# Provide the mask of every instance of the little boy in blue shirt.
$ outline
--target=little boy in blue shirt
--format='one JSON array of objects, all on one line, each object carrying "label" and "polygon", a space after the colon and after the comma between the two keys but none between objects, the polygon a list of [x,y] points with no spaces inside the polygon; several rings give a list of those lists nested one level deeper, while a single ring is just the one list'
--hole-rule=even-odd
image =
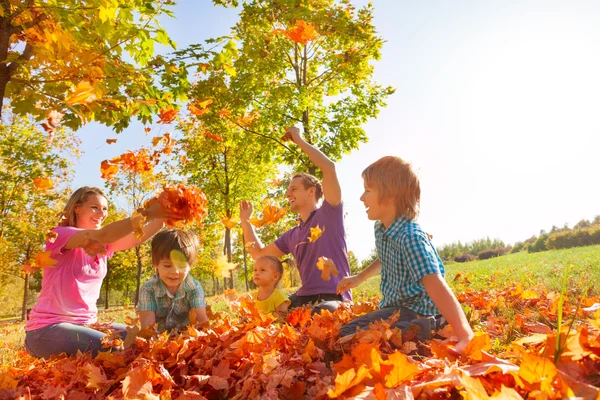
[{"label": "little boy in blue shirt", "polygon": [[208,321],[202,285],[190,275],[190,266],[194,264],[199,248],[199,240],[194,234],[180,230],[167,230],[158,233],[152,240],[151,245],[152,261],[156,271],[156,275],[146,282],[140,289],[139,301],[136,310],[139,316],[142,330],[155,323],[159,332],[187,326],[190,318],[190,312],[196,316],[197,323],[203,323]]},{"label": "little boy in blue shirt", "polygon": [[342,292],[355,287],[370,277],[381,272],[381,284],[382,298],[379,305],[380,309],[358,318],[343,326],[340,331],[341,336],[353,334],[358,329],[363,329],[373,322],[390,318],[395,312],[400,311],[399,320],[393,325],[405,330],[411,323],[420,327],[417,337],[423,341],[431,338],[431,332],[439,329],[444,319],[449,322],[458,338],[454,350],[461,353],[474,335],[458,301],[444,279],[444,266],[428,236],[414,220],[417,216],[420,202],[420,183],[410,164],[397,157],[387,156],[372,164],[363,171],[364,191],[360,199],[365,205],[368,218],[375,221],[375,235],[378,258],[359,274],[343,278],[337,286],[337,291]]}]

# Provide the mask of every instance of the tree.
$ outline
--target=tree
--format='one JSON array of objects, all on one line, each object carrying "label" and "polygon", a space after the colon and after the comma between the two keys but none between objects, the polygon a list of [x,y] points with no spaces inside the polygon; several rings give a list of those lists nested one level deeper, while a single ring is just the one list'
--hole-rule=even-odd
[{"label": "tree", "polygon": [[[238,97],[249,100],[252,107],[260,112],[260,127],[253,131],[277,139],[286,126],[299,123],[303,126],[305,139],[335,161],[367,140],[362,124],[376,116],[385,103],[385,99],[395,91],[390,87],[383,87],[374,82],[372,62],[379,59],[383,39],[377,36],[372,22],[373,8],[370,4],[356,11],[349,1],[319,0],[300,2],[293,0],[281,0],[259,1],[255,0],[243,3],[240,19],[232,30],[231,38],[239,38],[240,51],[233,65],[236,75],[231,78],[231,87]],[[315,168],[304,154],[285,152],[285,162],[315,174]]]},{"label": "tree", "polygon": [[[165,172],[155,172],[155,165],[160,162],[162,154],[170,154],[172,145],[169,133],[155,141],[156,146],[162,140],[166,141],[161,151],[142,148],[136,151],[129,151],[110,160],[103,161],[101,167],[102,177],[106,179],[109,192],[115,196],[125,196],[131,208],[130,213],[143,207],[144,203],[152,197],[166,181]],[[138,301],[144,262],[144,248],[149,244],[143,243],[134,248],[137,261],[137,276],[135,300],[136,306]]]},{"label": "tree", "polygon": [[0,207],[0,260],[3,272],[0,279],[4,285],[9,277],[24,281],[22,312],[23,318],[28,302],[29,275],[22,272],[21,267],[37,253],[43,250],[46,232],[57,224],[57,214],[66,202],[64,184],[70,177],[73,170],[65,154],[77,155],[78,143],[71,132],[59,129],[55,135],[54,140],[50,141],[35,128],[30,120],[11,116],[8,124],[0,124]]},{"label": "tree", "polygon": [[[88,120],[96,120],[119,131],[125,128],[134,116],[143,122],[151,122],[152,115],[163,109],[174,107],[174,102],[185,99],[187,84],[185,67],[168,63],[160,56],[154,57],[154,47],[156,43],[175,46],[157,20],[164,15],[172,15],[169,8],[176,3],[171,0],[89,0],[76,2],[63,0],[0,0],[0,116],[8,105],[13,112],[21,115],[32,114],[40,121],[52,110],[65,111],[63,125],[76,129]],[[47,128],[53,130],[58,119],[49,119]],[[169,92],[161,90],[167,84],[174,89]]]}]

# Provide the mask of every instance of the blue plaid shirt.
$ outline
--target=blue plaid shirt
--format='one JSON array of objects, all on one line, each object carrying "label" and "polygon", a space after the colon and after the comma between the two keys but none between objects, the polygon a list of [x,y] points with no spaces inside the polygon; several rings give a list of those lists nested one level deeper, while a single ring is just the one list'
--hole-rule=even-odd
[{"label": "blue plaid shirt", "polygon": [[165,285],[158,275],[154,276],[143,285],[140,289],[139,299],[136,311],[154,311],[159,333],[160,332],[189,325],[189,313],[193,308],[206,307],[202,285],[189,274],[188,274],[174,295],[170,294]]},{"label": "blue plaid shirt", "polygon": [[418,224],[403,217],[399,217],[386,229],[379,220],[375,224],[376,249],[381,263],[381,286],[382,298],[379,304],[380,308],[389,307],[406,307],[420,314],[427,315],[438,315],[439,311],[420,282],[423,277],[430,274],[439,274],[444,276],[444,267],[440,258],[426,233],[422,230]]}]

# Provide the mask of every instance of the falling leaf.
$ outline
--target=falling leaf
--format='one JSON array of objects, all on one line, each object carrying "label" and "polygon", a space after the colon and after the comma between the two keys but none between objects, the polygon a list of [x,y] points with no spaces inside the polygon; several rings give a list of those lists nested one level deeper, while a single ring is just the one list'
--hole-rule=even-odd
[{"label": "falling leaf", "polygon": [[115,138],[107,138],[106,141],[107,144],[112,144],[117,142],[117,139]]},{"label": "falling leaf", "polygon": [[130,219],[132,226],[132,230],[136,239],[141,239],[144,235],[144,230],[143,228],[146,222],[146,217],[138,211],[133,211],[135,212],[131,215]]},{"label": "falling leaf", "polygon": [[339,273],[335,264],[332,260],[326,257],[319,257],[316,265],[318,269],[322,271],[321,278],[326,281],[328,281],[331,279],[331,275],[334,275],[336,278],[339,274]]},{"label": "falling leaf", "polygon": [[54,267],[57,261],[52,258],[51,255],[52,251],[47,251],[45,252],[41,252],[36,254],[34,257],[32,264],[36,267],[45,267],[50,268]]},{"label": "falling leaf", "polygon": [[46,234],[46,241],[53,244],[58,237],[58,233],[52,230],[49,230]]},{"label": "falling leaf", "polygon": [[176,250],[171,250],[170,253],[170,258],[174,267],[180,270],[185,270],[190,267],[189,266],[188,261],[184,254],[180,251]]},{"label": "falling leaf", "polygon": [[66,97],[65,102],[68,106],[73,106],[79,104],[87,104],[99,99],[101,97],[100,92],[93,87],[90,82],[86,81],[80,81],[77,85],[72,93]]},{"label": "falling leaf", "polygon": [[202,191],[198,188],[194,186],[186,186],[181,184],[174,186],[165,186],[158,198],[162,208],[168,212],[173,217],[165,221],[165,224],[169,226],[177,226],[183,224],[189,224],[195,221],[201,224],[207,212],[208,200]]},{"label": "falling leaf", "polygon": [[229,263],[227,259],[227,255],[222,255],[222,256],[213,261],[214,271],[215,275],[226,278],[230,277],[230,271],[236,268],[238,264]]},{"label": "falling leaf", "polygon": [[150,132],[151,130],[151,128],[149,127],[144,127],[144,131],[146,134]]},{"label": "falling leaf", "polygon": [[322,235],[325,230],[325,228],[324,227],[322,231],[318,225],[315,227],[311,227],[310,230],[310,237],[308,237],[309,242],[314,242]]},{"label": "falling leaf", "polygon": [[229,229],[232,229],[236,227],[240,221],[239,217],[236,216],[228,217],[224,215],[220,217],[221,222]]},{"label": "falling leaf", "polygon": [[117,174],[119,170],[119,166],[111,163],[109,160],[105,160],[101,162],[101,178],[106,180],[110,180]]},{"label": "falling leaf", "polygon": [[33,184],[39,189],[44,190],[52,189],[53,187],[53,183],[51,179],[47,178],[41,178],[37,177],[39,178],[34,178]]},{"label": "falling leaf", "polygon": [[167,107],[169,108],[164,108],[159,111],[159,119],[156,123],[163,124],[169,124],[173,122],[177,116],[178,115],[178,111],[171,107]]},{"label": "falling leaf", "polygon": [[287,211],[285,208],[278,208],[278,206],[273,200],[269,199],[264,199],[263,204],[262,216],[260,219],[255,217],[251,218],[250,221],[251,224],[257,227],[261,227],[266,224],[275,224],[284,216]]},{"label": "falling leaf", "polygon": [[154,147],[158,145],[158,143],[164,138],[161,136],[157,137],[152,138],[152,144]]}]

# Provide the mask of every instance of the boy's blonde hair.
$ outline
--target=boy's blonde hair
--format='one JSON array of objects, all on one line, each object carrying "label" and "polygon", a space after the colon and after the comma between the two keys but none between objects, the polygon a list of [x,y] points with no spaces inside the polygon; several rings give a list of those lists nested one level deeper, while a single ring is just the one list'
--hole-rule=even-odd
[{"label": "boy's blonde hair", "polygon": [[59,215],[59,219],[58,226],[71,226],[75,227],[77,223],[76,207],[81,205],[87,201],[89,195],[96,194],[105,198],[108,203],[108,198],[102,189],[95,187],[85,186],[76,190],[70,197],[63,211]]},{"label": "boy's blonde hair", "polygon": [[278,283],[279,283],[283,276],[284,271],[283,264],[277,257],[270,255],[265,255],[260,257],[254,262],[257,262],[262,259],[269,261],[269,262],[274,268],[277,273],[279,273],[280,277],[279,278],[275,284],[276,287]]},{"label": "boy's blonde hair", "polygon": [[158,265],[162,259],[171,259],[171,251],[175,250],[181,252],[186,258],[188,265],[192,266],[196,259],[199,249],[199,240],[195,234],[186,231],[175,229],[161,231],[155,235],[151,242],[151,247],[152,261],[154,265]]},{"label": "boy's blonde hair", "polygon": [[318,201],[322,198],[323,194],[322,184],[320,180],[314,176],[310,174],[302,172],[297,174],[293,175],[292,180],[298,178],[302,179],[302,182],[305,189],[309,189],[313,187],[315,188],[315,193],[316,201]]},{"label": "boy's blonde hair", "polygon": [[403,216],[413,221],[417,216],[419,212],[420,202],[420,184],[419,179],[413,170],[411,164],[398,157],[391,156],[387,156],[380,159],[366,168],[362,173],[362,176],[368,186],[374,186],[378,191],[380,195],[379,201],[386,199],[393,199],[396,209],[396,217]]}]

